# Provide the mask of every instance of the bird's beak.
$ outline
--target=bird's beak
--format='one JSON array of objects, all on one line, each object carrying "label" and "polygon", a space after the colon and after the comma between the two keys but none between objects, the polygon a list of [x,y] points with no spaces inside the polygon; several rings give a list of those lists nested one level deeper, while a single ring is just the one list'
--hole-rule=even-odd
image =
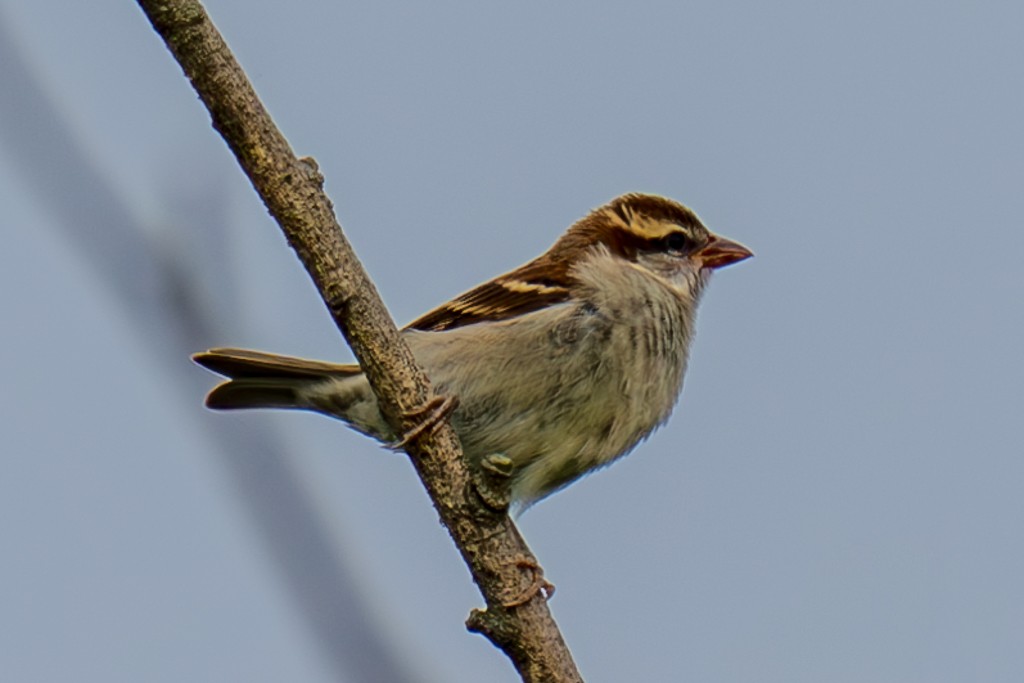
[{"label": "bird's beak", "polygon": [[702,248],[693,255],[701,264],[702,268],[716,269],[744,260],[753,256],[753,252],[741,244],[712,234],[710,241]]}]

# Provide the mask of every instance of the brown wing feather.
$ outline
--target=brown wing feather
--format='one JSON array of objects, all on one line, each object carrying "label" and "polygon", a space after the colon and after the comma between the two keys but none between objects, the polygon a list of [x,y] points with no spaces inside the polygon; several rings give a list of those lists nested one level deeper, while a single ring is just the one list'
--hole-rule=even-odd
[{"label": "brown wing feather", "polygon": [[551,260],[544,255],[517,269],[474,288],[429,312],[407,325],[406,329],[433,331],[445,330],[485,321],[496,321],[519,316],[567,300],[569,296],[569,277],[567,264]]}]

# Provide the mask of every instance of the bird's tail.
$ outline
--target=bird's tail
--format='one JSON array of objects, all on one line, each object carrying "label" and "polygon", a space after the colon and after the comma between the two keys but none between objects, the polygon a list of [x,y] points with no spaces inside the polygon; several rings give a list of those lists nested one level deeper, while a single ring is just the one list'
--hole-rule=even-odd
[{"label": "bird's tail", "polygon": [[191,356],[196,363],[228,378],[226,382],[219,384],[206,396],[206,406],[213,409],[224,410],[251,408],[276,408],[307,409],[311,407],[304,398],[301,390],[330,377],[351,377],[361,373],[359,366],[354,364],[337,364],[235,348],[217,348]]}]

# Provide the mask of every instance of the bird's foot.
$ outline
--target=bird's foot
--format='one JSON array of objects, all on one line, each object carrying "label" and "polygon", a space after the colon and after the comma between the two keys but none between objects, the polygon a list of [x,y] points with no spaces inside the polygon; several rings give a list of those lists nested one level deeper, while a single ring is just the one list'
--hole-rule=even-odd
[{"label": "bird's foot", "polygon": [[515,567],[529,572],[531,576],[530,583],[526,588],[517,594],[503,601],[502,605],[506,608],[511,608],[523,605],[532,600],[535,596],[540,595],[547,601],[555,592],[555,586],[544,578],[543,569],[533,557],[523,556],[514,561]]},{"label": "bird's foot", "polygon": [[405,412],[403,416],[405,422],[412,422],[413,426],[406,430],[402,438],[390,447],[395,450],[402,450],[414,441],[428,433],[433,433],[440,425],[454,410],[458,404],[457,396],[449,395],[447,396],[434,396],[421,406]]},{"label": "bird's foot", "polygon": [[510,480],[514,472],[514,465],[511,459],[503,454],[491,454],[481,460],[479,470],[473,470],[473,485],[479,498],[491,509],[500,512],[507,512],[511,501]]}]

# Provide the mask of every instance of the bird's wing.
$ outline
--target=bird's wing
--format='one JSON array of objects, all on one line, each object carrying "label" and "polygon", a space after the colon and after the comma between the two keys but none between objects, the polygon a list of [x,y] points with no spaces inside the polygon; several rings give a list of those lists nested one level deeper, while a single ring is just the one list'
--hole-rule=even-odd
[{"label": "bird's wing", "polygon": [[496,321],[516,317],[567,300],[569,296],[570,275],[567,264],[554,262],[542,256],[519,268],[478,286],[429,312],[407,325],[406,329],[429,331],[445,330],[485,321]]}]

